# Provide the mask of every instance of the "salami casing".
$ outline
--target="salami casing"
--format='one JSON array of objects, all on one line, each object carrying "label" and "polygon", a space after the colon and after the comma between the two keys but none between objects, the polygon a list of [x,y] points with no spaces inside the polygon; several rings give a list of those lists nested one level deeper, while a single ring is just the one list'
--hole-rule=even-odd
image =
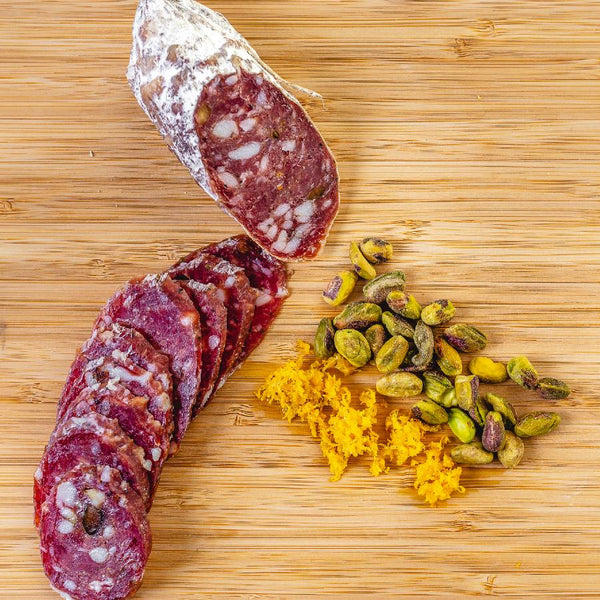
[{"label": "salami casing", "polygon": [[200,324],[198,312],[184,289],[167,275],[149,275],[142,279],[133,280],[111,298],[100,314],[96,326],[109,325],[114,322],[133,328],[139,331],[158,349],[170,358],[170,366],[174,379],[175,428],[173,436],[175,445],[179,444],[184,436],[190,422],[193,408],[198,394],[201,378],[201,356],[202,350]]},{"label": "salami casing", "polygon": [[133,43],[128,78],[138,102],[163,135],[171,148],[202,188],[239,222],[253,239],[270,253],[284,260],[312,259],[323,245],[339,206],[338,175],[334,158],[314,125],[293,95],[286,90],[284,81],[263,63],[249,44],[223,16],[192,0],[140,0],[133,28]]},{"label": "salami casing", "polygon": [[151,535],[142,500],[121,477],[119,471],[102,464],[97,466],[89,465],[80,465],[62,475],[49,494],[41,510],[40,527],[40,550],[45,571],[54,589],[66,599],[75,600],[122,600],[133,595],[140,585],[151,548]]},{"label": "salami casing", "polygon": [[238,363],[242,362],[260,343],[288,295],[287,284],[287,270],[285,264],[270,255],[245,235],[238,235],[207,246],[202,251],[220,257],[239,267],[243,268],[251,286],[258,290],[253,319],[241,354],[238,358]]}]

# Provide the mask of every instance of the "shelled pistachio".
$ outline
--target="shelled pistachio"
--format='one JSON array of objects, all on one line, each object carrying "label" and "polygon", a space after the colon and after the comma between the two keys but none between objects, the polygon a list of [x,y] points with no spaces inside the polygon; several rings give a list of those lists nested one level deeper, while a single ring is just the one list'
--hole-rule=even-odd
[{"label": "shelled pistachio", "polygon": [[510,359],[507,365],[507,372],[509,377],[517,384],[527,389],[535,389],[538,383],[538,373],[526,356],[522,355]]},{"label": "shelled pistachio", "polygon": [[546,434],[557,428],[561,420],[560,415],[554,412],[535,411],[522,416],[517,422],[514,428],[514,433],[518,436],[522,438],[532,437]]},{"label": "shelled pistachio", "polygon": [[494,454],[485,450],[480,441],[474,441],[470,443],[458,445],[451,450],[451,456],[454,461],[459,464],[478,465],[490,464],[494,458]]},{"label": "shelled pistachio", "polygon": [[347,305],[333,320],[334,326],[338,329],[365,329],[381,321],[382,313],[381,308],[376,304],[365,302],[354,302]]},{"label": "shelled pistachio", "polygon": [[487,344],[487,339],[484,333],[473,326],[461,323],[456,323],[446,328],[442,336],[454,347],[458,350],[464,352],[469,353],[483,350]]},{"label": "shelled pistachio", "polygon": [[520,464],[524,454],[524,444],[521,438],[520,438],[510,431],[505,431],[505,442],[504,447],[498,450],[497,456],[502,465],[506,468],[514,468]]},{"label": "shelled pistachio", "polygon": [[501,414],[495,411],[491,411],[487,413],[482,434],[482,444],[484,448],[490,452],[496,452],[504,447],[506,430],[505,428],[503,418]]},{"label": "shelled pistachio", "polygon": [[478,397],[479,389],[479,380],[477,376],[473,375],[457,375],[455,379],[455,387],[458,406],[463,410],[469,412],[474,405]]},{"label": "shelled pistachio", "polygon": [[355,287],[358,277],[354,271],[340,271],[328,284],[322,294],[323,299],[329,304],[333,306],[337,306],[344,303],[353,291]]},{"label": "shelled pistachio", "polygon": [[434,326],[440,325],[451,320],[453,318],[456,311],[452,303],[446,299],[440,299],[424,307],[421,312],[421,318],[427,325]]},{"label": "shelled pistachio", "polygon": [[434,346],[435,353],[438,358],[437,363],[442,372],[448,376],[455,376],[462,373],[462,361],[456,349],[451,346],[442,337],[437,337]]},{"label": "shelled pistachio", "polygon": [[421,306],[413,295],[408,295],[399,290],[393,290],[386,296],[386,302],[389,308],[394,312],[408,319],[415,320],[419,319],[422,310]]},{"label": "shelled pistachio", "polygon": [[384,302],[391,291],[403,291],[405,286],[405,273],[399,270],[396,270],[376,276],[363,287],[363,294],[368,301],[380,304]]},{"label": "shelled pistachio", "polygon": [[508,377],[505,365],[500,362],[495,362],[486,357],[476,357],[471,360],[469,364],[469,370],[473,375],[477,375],[480,381],[486,383],[503,383]]},{"label": "shelled pistachio", "polygon": [[441,374],[434,371],[427,371],[423,373],[424,387],[424,392],[427,397],[435,402],[440,403],[442,396],[449,390],[453,388],[452,382],[448,378]]},{"label": "shelled pistachio", "polygon": [[418,354],[412,358],[413,365],[417,367],[423,367],[427,366],[432,362],[434,350],[434,335],[432,329],[422,321],[420,319],[415,325],[413,341],[418,351]]},{"label": "shelled pistachio", "polygon": [[423,384],[420,378],[412,373],[400,372],[394,372],[380,378],[376,383],[376,390],[382,395],[390,397],[410,397],[419,395],[422,390]]},{"label": "shelled pistachio", "polygon": [[369,280],[377,276],[374,268],[365,257],[355,242],[351,242],[349,246],[349,257],[356,273],[361,278]]},{"label": "shelled pistachio", "polygon": [[470,443],[474,438],[476,434],[476,427],[470,417],[461,410],[457,408],[451,408],[448,413],[449,417],[448,424],[455,436],[463,443]]},{"label": "shelled pistachio", "polygon": [[390,373],[397,370],[401,365],[408,350],[409,345],[405,338],[401,336],[394,336],[387,340],[376,355],[375,362],[377,369],[382,373]]},{"label": "shelled pistachio", "polygon": [[556,400],[567,398],[570,394],[570,388],[566,383],[558,379],[552,378],[540,378],[536,388],[543,399]]},{"label": "shelled pistachio", "polygon": [[318,358],[325,359],[333,355],[335,351],[334,337],[335,331],[332,320],[329,318],[323,318],[319,323],[315,336],[314,345],[315,354]]},{"label": "shelled pistachio", "polygon": [[430,400],[421,400],[412,407],[411,411],[413,416],[431,425],[440,425],[448,422],[448,414],[441,406]]},{"label": "shelled pistachio", "polygon": [[412,340],[414,337],[414,327],[407,321],[401,317],[389,311],[384,311],[381,317],[381,321],[390,335],[401,335],[407,339]]},{"label": "shelled pistachio", "polygon": [[379,264],[386,262],[392,258],[393,254],[393,248],[390,243],[380,238],[374,237],[366,237],[360,242],[359,247],[360,250],[364,256],[370,263]]},{"label": "shelled pistachio", "polygon": [[384,327],[379,322],[367,328],[364,334],[366,339],[369,343],[371,350],[373,356],[376,356],[379,351],[382,347],[386,341],[387,337],[386,331]]},{"label": "shelled pistachio", "polygon": [[487,403],[491,406],[492,410],[501,414],[505,421],[513,426],[516,424],[517,420],[516,412],[512,404],[500,396],[489,391],[486,395]]},{"label": "shelled pistachio", "polygon": [[343,329],[336,331],[334,337],[334,342],[336,350],[351,364],[355,367],[359,368],[365,366],[371,358],[371,352],[369,344],[363,334],[356,330],[352,329]]}]

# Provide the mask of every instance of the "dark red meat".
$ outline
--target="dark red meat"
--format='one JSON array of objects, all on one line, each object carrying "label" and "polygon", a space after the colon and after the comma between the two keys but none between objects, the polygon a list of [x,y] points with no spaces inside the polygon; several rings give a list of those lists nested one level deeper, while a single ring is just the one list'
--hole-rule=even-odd
[{"label": "dark red meat", "polygon": [[200,408],[205,405],[212,393],[218,376],[222,357],[225,348],[227,336],[227,310],[224,305],[218,288],[211,283],[206,284],[191,280],[183,280],[179,283],[184,287],[195,305],[200,315],[202,334],[202,377],[198,400],[194,409],[194,417]]},{"label": "dark red meat", "polygon": [[273,255],[285,260],[313,258],[322,246],[338,209],[338,178],[334,158],[316,129],[300,106],[285,95],[283,91],[260,75],[238,70],[237,74],[219,75],[203,88],[197,104],[195,116],[201,158],[208,174],[211,186],[228,212],[237,219],[252,237]]},{"label": "dark red meat", "polygon": [[168,276],[164,275],[149,275],[142,279],[133,280],[111,298],[100,314],[96,326],[101,324],[108,325],[114,322],[136,329],[146,337],[154,346],[170,358],[170,366],[174,379],[175,426],[173,436],[175,444],[179,444],[184,436],[191,419],[192,410],[197,398],[201,377],[201,359],[202,346],[199,315],[188,295],[182,287]]},{"label": "dark red meat", "polygon": [[141,497],[148,506],[151,498],[148,472],[144,467],[144,450],[138,446],[123,432],[117,420],[106,417],[98,413],[92,413],[82,417],[74,417],[58,425],[50,440],[34,478],[34,489],[35,521],[39,523],[39,511],[48,494],[65,473],[81,464],[94,465],[107,465],[120,471],[122,476]]},{"label": "dark red meat", "polygon": [[226,346],[222,356],[220,369],[214,391],[220,388],[237,364],[237,359],[241,352],[253,317],[256,294],[255,290],[251,287],[243,270],[220,258],[197,251],[185,257],[168,271],[171,276],[177,279],[188,279],[204,283],[212,283],[218,288],[220,297],[227,310],[227,335]]},{"label": "dark red meat", "polygon": [[64,416],[65,421],[72,417],[82,417],[92,412],[96,412],[113,419],[117,420],[121,428],[138,446],[144,450],[144,460],[143,465],[148,473],[150,480],[150,490],[153,496],[161,473],[163,464],[168,455],[170,447],[170,441],[162,426],[151,414],[148,410],[148,398],[134,395],[123,385],[109,382],[109,384],[98,388],[85,388],[68,408]]},{"label": "dark red meat", "polygon": [[119,472],[104,464],[79,466],[61,476],[49,494],[41,510],[40,529],[40,549],[45,572],[55,590],[71,600],[122,600],[133,595],[140,585],[151,548],[151,535],[142,500],[121,477]]},{"label": "dark red meat", "polygon": [[207,246],[203,251],[222,258],[243,269],[251,286],[258,290],[252,323],[242,352],[238,359],[239,364],[259,345],[288,295],[287,284],[287,270],[285,264],[270,255],[246,235],[239,235]]},{"label": "dark red meat", "polygon": [[[159,351],[140,333],[134,329],[113,323],[106,326],[102,323],[94,329],[89,339],[84,343],[71,366],[58,406],[57,420],[60,420],[70,402],[80,393],[85,386],[86,376],[100,381],[104,378],[117,379],[137,395],[149,397],[148,408],[152,414],[163,426],[170,436],[173,430],[172,382],[168,356]],[[97,362],[109,356],[115,364],[123,368],[109,373],[104,367],[106,363]],[[90,363],[96,363],[96,368],[90,369]]]}]

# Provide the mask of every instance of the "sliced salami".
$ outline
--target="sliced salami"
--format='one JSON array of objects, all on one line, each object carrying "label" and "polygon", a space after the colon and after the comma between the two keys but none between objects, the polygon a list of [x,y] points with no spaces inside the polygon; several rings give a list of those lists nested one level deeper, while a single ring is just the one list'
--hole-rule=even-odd
[{"label": "sliced salami", "polygon": [[193,301],[200,315],[202,334],[202,378],[199,392],[198,401],[195,406],[193,417],[197,414],[198,410],[207,402],[213,391],[219,372],[222,356],[225,349],[227,337],[227,310],[224,305],[221,294],[216,286],[210,283],[206,284],[191,280],[187,280],[179,282],[186,290]]},{"label": "sliced salami", "polygon": [[150,529],[141,498],[122,478],[118,471],[108,466],[81,465],[62,475],[49,494],[41,510],[40,529],[40,549],[44,569],[54,589],[67,600],[121,600],[132,596],[140,585],[152,545]]},{"label": "sliced salami", "polygon": [[161,473],[163,464],[169,454],[170,446],[170,440],[161,425],[151,414],[148,410],[148,398],[134,395],[125,386],[108,381],[108,385],[97,388],[88,388],[84,389],[66,411],[63,419],[67,420],[72,417],[82,417],[92,412],[96,412],[113,419],[117,420],[121,428],[138,446],[144,450],[144,459],[143,466],[148,472],[150,479],[150,491],[153,496]]},{"label": "sliced salami", "polygon": [[39,521],[39,511],[48,494],[64,474],[79,465],[88,464],[103,464],[119,470],[122,476],[141,497],[148,507],[151,499],[148,472],[144,467],[144,450],[138,446],[124,433],[116,419],[112,419],[97,413],[92,413],[82,417],[74,417],[59,425],[53,434],[34,478],[34,498],[36,525]]},{"label": "sliced salami", "polygon": [[168,276],[169,275],[149,275],[142,279],[133,280],[111,298],[100,314],[96,326],[109,325],[114,322],[136,329],[141,333],[158,349],[170,358],[170,368],[174,377],[175,425],[173,437],[176,445],[180,443],[188,427],[199,390],[201,377],[202,346],[199,315],[191,300],[183,288]]},{"label": "sliced salami", "polygon": [[96,381],[110,380],[124,383],[134,394],[149,397],[148,409],[162,425],[170,437],[173,431],[172,380],[169,367],[169,359],[167,355],[160,352],[140,333],[134,329],[111,322],[107,327],[102,323],[94,329],[89,339],[84,343],[71,366],[57,409],[57,420],[61,420],[67,407],[93,378]]},{"label": "sliced salami", "polygon": [[258,290],[253,319],[242,353],[238,358],[238,362],[242,362],[260,343],[288,295],[287,284],[288,273],[285,264],[270,255],[245,235],[238,235],[207,246],[203,251],[224,259],[239,267],[243,268],[251,286]]},{"label": "sliced salami", "polygon": [[168,271],[171,276],[177,279],[187,279],[204,283],[211,283],[217,287],[221,298],[227,310],[227,334],[226,345],[223,353],[215,390],[220,388],[235,368],[236,362],[242,350],[253,317],[256,292],[250,285],[244,271],[228,262],[215,256],[197,251],[185,257]]},{"label": "sliced salami", "polygon": [[338,176],[334,157],[299,102],[285,88],[285,82],[263,63],[248,43],[223,16],[192,0],[140,0],[133,29],[134,40],[128,73],[129,82],[139,103],[200,186],[243,226],[249,235],[270,253],[284,260],[312,259],[323,245],[339,206]]}]

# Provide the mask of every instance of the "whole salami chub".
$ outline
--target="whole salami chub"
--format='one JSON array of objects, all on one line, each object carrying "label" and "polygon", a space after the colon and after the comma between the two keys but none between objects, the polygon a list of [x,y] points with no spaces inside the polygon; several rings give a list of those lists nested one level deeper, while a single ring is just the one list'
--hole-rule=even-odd
[{"label": "whole salami chub", "polygon": [[285,260],[312,259],[322,247],[338,210],[339,198],[337,167],[332,154],[309,117],[292,94],[287,91],[285,82],[263,63],[249,44],[223,16],[192,0],[140,0],[133,30],[134,40],[128,74],[130,84],[141,106],[167,140],[171,148],[201,187],[238,221],[255,241],[273,255]]}]

